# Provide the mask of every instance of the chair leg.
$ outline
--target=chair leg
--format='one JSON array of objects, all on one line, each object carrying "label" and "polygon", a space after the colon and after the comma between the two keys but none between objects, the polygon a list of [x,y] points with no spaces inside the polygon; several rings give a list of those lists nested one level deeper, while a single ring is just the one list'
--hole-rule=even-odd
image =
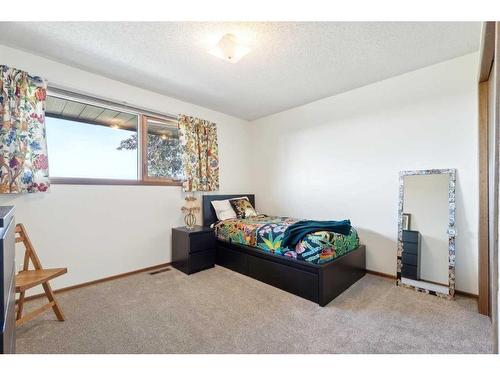
[{"label": "chair leg", "polygon": [[43,282],[42,285],[49,301],[54,303],[52,307],[54,312],[56,316],[59,321],[64,321],[65,319],[64,315],[55,297],[51,287],[50,286],[49,282]]},{"label": "chair leg", "polygon": [[23,291],[24,292],[20,292],[20,296],[18,302],[18,306],[16,320],[17,320],[21,319],[24,305],[25,296],[25,292]]},{"label": "chair leg", "polygon": [[18,327],[30,320],[33,319],[44,312],[48,309],[49,309],[55,305],[55,302],[52,301],[28,313],[21,318],[17,320],[16,321],[16,327]]}]

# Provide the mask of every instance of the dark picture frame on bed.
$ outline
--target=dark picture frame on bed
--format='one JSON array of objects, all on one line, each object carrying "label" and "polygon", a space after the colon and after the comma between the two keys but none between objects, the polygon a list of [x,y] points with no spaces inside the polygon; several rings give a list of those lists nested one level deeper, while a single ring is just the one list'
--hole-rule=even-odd
[{"label": "dark picture frame on bed", "polygon": [[[272,254],[256,248],[216,239],[216,264],[289,292],[319,304],[321,306],[325,306],[366,274],[366,252],[364,244],[354,250],[329,262],[316,264]],[[210,226],[218,221],[211,202],[215,200],[223,200],[246,196],[255,208],[255,194],[237,194],[235,195],[203,195],[202,199],[203,213],[203,226]]]}]

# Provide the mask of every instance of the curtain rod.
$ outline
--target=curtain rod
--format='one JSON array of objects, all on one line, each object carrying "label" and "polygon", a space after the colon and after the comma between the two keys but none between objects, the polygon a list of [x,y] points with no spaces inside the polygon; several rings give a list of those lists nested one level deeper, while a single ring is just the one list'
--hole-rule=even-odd
[{"label": "curtain rod", "polygon": [[70,100],[73,99],[89,102],[88,104],[96,103],[97,104],[101,104],[105,106],[116,107],[127,110],[136,114],[144,114],[153,117],[177,122],[177,115],[176,115],[154,111],[143,107],[132,105],[126,102],[114,101],[98,96],[84,93],[70,89],[65,88],[57,85],[49,84],[47,89],[49,95],[60,96]]}]

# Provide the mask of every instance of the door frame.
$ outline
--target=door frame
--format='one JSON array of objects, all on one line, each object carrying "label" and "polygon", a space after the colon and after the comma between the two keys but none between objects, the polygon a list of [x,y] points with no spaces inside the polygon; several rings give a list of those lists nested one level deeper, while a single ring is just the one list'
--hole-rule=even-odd
[{"label": "door frame", "polygon": [[480,52],[480,66],[478,80],[478,140],[479,196],[478,249],[479,253],[478,272],[478,287],[479,291],[478,306],[479,313],[490,316],[493,325],[494,351],[498,354],[498,265],[499,205],[500,129],[499,123],[500,117],[500,43],[499,37],[500,22],[483,22]]},{"label": "door frame", "polygon": [[492,216],[490,212],[490,198],[494,199],[496,197],[490,197],[490,184],[495,182],[491,178],[489,171],[491,156],[489,152],[489,96],[491,87],[490,78],[494,64],[495,46],[495,22],[484,22],[481,36],[480,61],[480,65],[478,81],[478,144],[479,190],[479,211],[478,234],[478,309],[481,314],[492,316],[490,281],[490,254],[494,244],[490,244],[490,220]]}]

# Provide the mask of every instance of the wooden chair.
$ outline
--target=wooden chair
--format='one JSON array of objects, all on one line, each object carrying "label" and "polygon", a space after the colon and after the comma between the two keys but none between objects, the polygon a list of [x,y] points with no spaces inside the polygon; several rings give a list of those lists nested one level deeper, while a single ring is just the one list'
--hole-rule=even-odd
[{"label": "wooden chair", "polygon": [[[56,299],[49,283],[50,280],[67,273],[67,268],[43,269],[40,261],[28,236],[23,224],[16,224],[16,243],[22,242],[25,248],[25,252],[23,266],[23,270],[16,275],[16,293],[20,293],[20,297],[16,302],[17,309],[16,322],[17,327],[41,314],[48,309],[52,308],[58,320],[63,322],[65,319],[63,313]],[[23,316],[23,309],[25,298],[25,291],[39,285],[41,284],[49,301],[47,304]],[[29,265],[30,259],[35,269],[30,270]]]}]

